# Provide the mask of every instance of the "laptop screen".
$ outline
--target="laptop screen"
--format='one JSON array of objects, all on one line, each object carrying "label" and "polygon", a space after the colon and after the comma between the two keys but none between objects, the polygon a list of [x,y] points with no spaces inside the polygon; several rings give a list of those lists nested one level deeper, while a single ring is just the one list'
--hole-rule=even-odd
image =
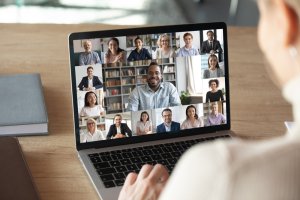
[{"label": "laptop screen", "polygon": [[208,23],[206,24],[196,24],[114,30],[73,33],[69,36],[69,43],[75,130],[77,147],[79,149],[96,145],[100,147],[176,137],[213,132],[220,130],[228,130],[230,126],[227,39],[227,31],[225,23]]}]

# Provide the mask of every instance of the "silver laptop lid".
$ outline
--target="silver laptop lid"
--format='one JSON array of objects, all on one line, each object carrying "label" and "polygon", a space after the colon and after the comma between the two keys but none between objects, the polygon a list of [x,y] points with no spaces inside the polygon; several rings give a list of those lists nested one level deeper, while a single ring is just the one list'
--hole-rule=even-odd
[{"label": "silver laptop lid", "polygon": [[69,35],[69,44],[73,102],[73,109],[76,143],[77,150],[93,147],[97,148],[178,137],[196,135],[230,129],[229,72],[228,67],[227,32],[226,23],[206,23],[204,24],[195,24],[139,28],[73,33]]}]

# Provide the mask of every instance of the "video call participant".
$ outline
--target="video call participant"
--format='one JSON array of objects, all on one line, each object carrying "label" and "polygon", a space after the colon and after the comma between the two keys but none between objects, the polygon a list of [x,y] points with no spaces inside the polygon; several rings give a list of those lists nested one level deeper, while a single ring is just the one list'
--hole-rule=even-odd
[{"label": "video call participant", "polygon": [[185,44],[185,46],[181,47],[177,53],[177,57],[190,56],[200,55],[199,54],[198,50],[197,48],[193,46],[193,36],[192,34],[187,32],[187,33],[184,34],[183,37]]},{"label": "video call participant", "polygon": [[126,52],[125,50],[120,48],[119,45],[119,40],[116,38],[111,38],[108,42],[108,50],[105,54],[104,61],[104,63],[115,63],[119,62],[124,63],[126,62]]},{"label": "video call participant", "polygon": [[161,124],[157,126],[156,132],[159,133],[165,132],[178,131],[180,130],[180,123],[172,121],[172,110],[168,108],[167,108],[162,111],[162,117],[164,122]]},{"label": "video call participant", "polygon": [[96,121],[92,118],[88,118],[87,121],[87,127],[86,131],[82,134],[81,139],[81,143],[88,142],[103,140],[105,140],[105,138],[102,131],[97,129],[97,125]]},{"label": "video call participant", "polygon": [[218,125],[226,123],[226,119],[224,115],[218,112],[218,103],[216,102],[211,103],[211,107],[210,105],[211,110],[210,114],[209,114],[205,125],[207,126]]},{"label": "video call participant", "polygon": [[130,111],[146,110],[158,108],[168,107],[182,105],[176,88],[172,83],[168,82],[162,82],[162,72],[160,66],[156,62],[152,62],[148,67],[147,72],[147,84],[137,86],[131,93],[129,97],[127,110]]},{"label": "video call participant", "polygon": [[151,134],[152,132],[152,123],[149,118],[150,118],[148,112],[144,111],[141,113],[140,120],[141,121],[137,121],[136,128],[136,132],[138,136],[141,135]]},{"label": "video call participant", "polygon": [[186,118],[181,125],[181,129],[188,129],[192,128],[203,127],[204,125],[203,119],[198,117],[197,112],[197,110],[195,106],[193,105],[189,105],[186,109]]},{"label": "video call participant", "polygon": [[122,116],[120,114],[116,114],[114,117],[114,124],[110,126],[110,128],[107,135],[107,139],[114,139],[128,137],[132,137],[132,132],[126,123],[121,123],[122,119]]},{"label": "video call participant", "polygon": [[83,47],[84,45],[85,52],[81,53],[79,57],[79,65],[81,66],[85,65],[102,64],[98,53],[94,51],[92,51],[92,42],[89,40],[87,40],[83,42]]},{"label": "video call participant", "polygon": [[216,55],[215,54],[211,54],[208,59],[208,66],[209,68],[204,71],[203,78],[211,78],[222,77],[224,76],[224,72],[219,66],[218,59]]},{"label": "video call participant", "polygon": [[83,77],[81,81],[78,86],[78,88],[82,91],[90,91],[102,88],[104,86],[98,77],[99,76],[94,76],[93,73],[94,70],[92,66],[89,66],[87,69],[87,76]]},{"label": "video call participant", "polygon": [[218,90],[219,82],[219,80],[217,79],[213,79],[209,81],[209,86],[211,89],[211,91],[208,91],[206,94],[206,103],[210,102],[219,101],[224,101],[224,99],[223,95],[222,90]]},{"label": "video call participant", "polygon": [[202,54],[209,53],[209,54],[222,53],[223,51],[222,49],[219,41],[214,39],[214,32],[212,31],[207,31],[207,38],[208,38],[207,40],[202,42],[201,48],[201,52]]},{"label": "video call participant", "polygon": [[156,54],[156,59],[167,58],[174,57],[176,56],[175,52],[170,45],[170,39],[168,35],[166,34],[161,34],[158,39],[157,44],[159,48],[157,50],[156,48],[155,56]]},{"label": "video call participant", "polygon": [[83,117],[97,116],[104,115],[104,110],[102,106],[103,105],[98,104],[97,97],[97,95],[92,91],[90,91],[85,94],[84,105],[85,106],[81,109],[80,116]]},{"label": "video call participant", "polygon": [[140,37],[136,37],[134,41],[135,45],[136,48],[132,51],[127,59],[128,61],[132,61],[143,60],[152,59],[152,57],[149,52],[146,48],[143,48],[143,42],[141,38]]}]

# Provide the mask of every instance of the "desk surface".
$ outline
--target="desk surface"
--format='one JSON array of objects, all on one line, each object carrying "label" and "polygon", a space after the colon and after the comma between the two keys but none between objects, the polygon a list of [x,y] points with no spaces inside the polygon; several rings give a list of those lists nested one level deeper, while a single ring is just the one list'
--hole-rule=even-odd
[{"label": "desk surface", "polygon": [[[49,118],[49,136],[41,136],[19,137],[19,139],[38,189],[43,199],[73,199],[97,199],[97,195],[77,157],[73,132],[72,117],[70,79],[67,38],[69,33],[87,30],[96,30],[117,28],[113,26],[96,24],[78,25],[32,25],[10,24],[1,24],[0,29],[1,34],[0,41],[1,45],[0,52],[0,74],[23,73],[39,72],[41,75]],[[280,92],[274,85],[265,71],[263,56],[258,47],[255,28],[229,28],[229,59],[232,125],[232,129],[241,137],[255,139],[267,138],[280,135],[285,132],[283,121],[292,119],[291,108],[283,99]]]}]

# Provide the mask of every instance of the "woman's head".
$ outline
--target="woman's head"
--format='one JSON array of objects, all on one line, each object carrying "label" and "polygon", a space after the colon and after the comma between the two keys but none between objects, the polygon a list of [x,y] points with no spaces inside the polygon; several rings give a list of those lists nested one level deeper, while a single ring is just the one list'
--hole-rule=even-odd
[{"label": "woman's head", "polygon": [[157,43],[160,48],[167,47],[169,47],[170,40],[168,35],[167,34],[164,34],[160,35],[158,40]]},{"label": "woman's head", "polygon": [[193,119],[191,118],[198,119],[197,111],[195,106],[193,105],[189,105],[186,109],[186,118],[189,119]]},{"label": "woman's head", "polygon": [[209,82],[209,87],[213,89],[218,88],[219,84],[219,80],[217,79],[211,79]]},{"label": "woman's head", "polygon": [[92,91],[90,91],[86,93],[85,96],[85,102],[84,106],[86,107],[95,106],[93,105],[98,105],[97,99],[97,95]]},{"label": "woman's head", "polygon": [[212,69],[219,68],[218,58],[215,54],[211,54],[208,59],[208,63],[209,69]]},{"label": "woman's head", "polygon": [[87,122],[87,129],[90,133],[94,133],[97,129],[97,125],[96,121],[92,118],[88,118],[86,124]]},{"label": "woman's head", "polygon": [[123,51],[123,50],[119,48],[119,41],[118,39],[113,37],[114,38],[110,38],[107,44],[108,44],[108,48],[109,50],[107,51],[111,52],[115,52],[118,53],[122,51]]},{"label": "woman's head", "polygon": [[258,1],[260,12],[260,19],[258,29],[258,35],[260,48],[261,48],[270,65],[267,66],[277,83],[281,87],[287,83],[292,78],[300,75],[300,60],[299,56],[300,48],[300,22],[299,18],[300,14],[300,0],[261,0]]},{"label": "woman's head", "polygon": [[121,124],[122,119],[122,115],[118,114],[117,113],[114,117],[114,124],[118,126]]},{"label": "woman's head", "polygon": [[143,111],[140,116],[140,121],[149,121],[149,114],[145,111]]}]

